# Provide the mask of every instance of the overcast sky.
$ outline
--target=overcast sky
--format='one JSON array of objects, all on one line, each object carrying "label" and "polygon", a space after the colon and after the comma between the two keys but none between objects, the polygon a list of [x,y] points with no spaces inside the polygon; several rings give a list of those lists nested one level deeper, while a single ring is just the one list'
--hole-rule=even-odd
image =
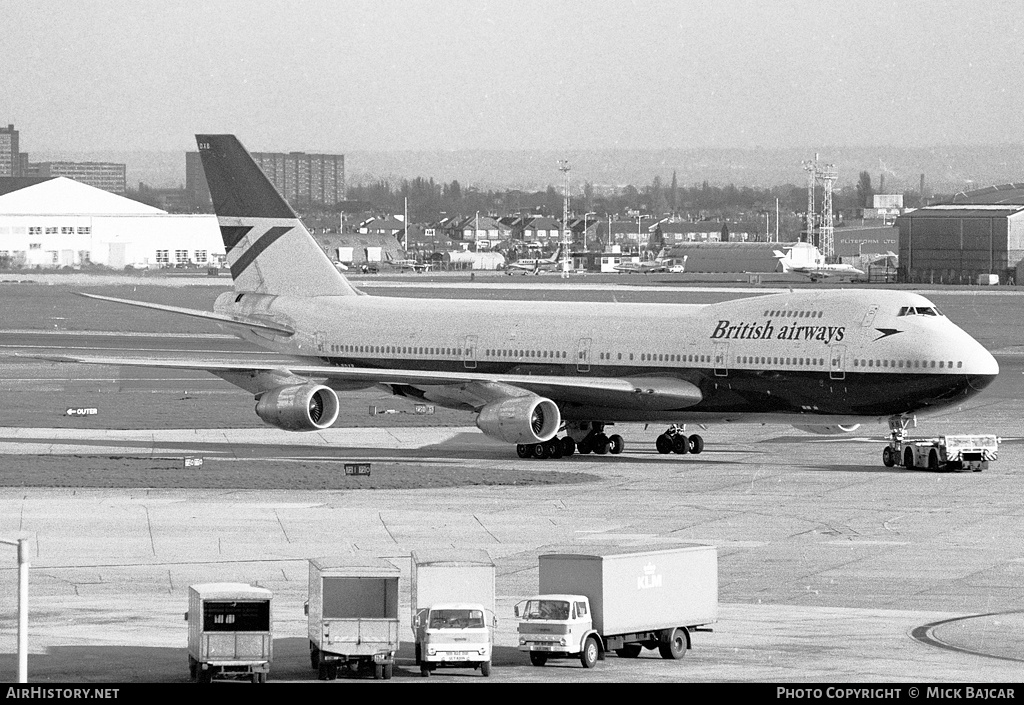
[{"label": "overcast sky", "polygon": [[21,132],[23,150],[193,149],[195,132],[236,132],[249,149],[324,151],[490,148],[497,149],[753,147],[823,147],[829,145],[924,146],[928,144],[1024,142],[1024,18],[1019,1],[881,0],[692,1],[564,0],[368,0],[195,2],[190,0],[3,0],[0,124],[14,123]]}]

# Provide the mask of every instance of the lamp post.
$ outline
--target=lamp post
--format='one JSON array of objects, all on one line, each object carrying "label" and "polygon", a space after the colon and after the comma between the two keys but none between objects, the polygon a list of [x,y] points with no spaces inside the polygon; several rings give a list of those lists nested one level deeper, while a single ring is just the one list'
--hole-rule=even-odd
[{"label": "lamp post", "polygon": [[18,602],[18,631],[17,635],[18,647],[18,683],[27,683],[27,667],[28,645],[27,627],[28,619],[28,538],[21,538],[16,540],[0,539],[0,543],[16,546],[18,555],[19,573]]}]

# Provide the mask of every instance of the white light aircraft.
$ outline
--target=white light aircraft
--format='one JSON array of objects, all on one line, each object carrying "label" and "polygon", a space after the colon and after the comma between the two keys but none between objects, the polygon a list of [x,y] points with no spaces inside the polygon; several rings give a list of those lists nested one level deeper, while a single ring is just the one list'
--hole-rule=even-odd
[{"label": "white light aircraft", "polygon": [[542,458],[588,453],[622,453],[624,439],[606,432],[615,421],[671,424],[655,441],[659,452],[700,453],[705,441],[697,434],[687,435],[681,425],[747,422],[788,424],[815,433],[847,433],[863,423],[887,423],[894,435],[915,415],[959,405],[994,381],[999,367],[992,355],[918,293],[881,290],[816,290],[781,293],[706,305],[421,299],[361,295],[333,265],[233,135],[197,135],[197,141],[227,252],[235,290],[218,297],[213,312],[96,296],[102,299],[214,321],[230,332],[285,356],[284,361],[207,359],[65,355],[58,359],[89,363],[206,370],[254,394],[257,415],[271,426],[294,431],[315,431],[333,426],[339,414],[339,393],[379,385],[410,399],[476,412],[476,424],[487,436],[515,445],[519,456]]},{"label": "white light aircraft", "polygon": [[823,278],[834,276],[859,277],[864,275],[863,271],[848,264],[839,263],[835,264],[826,263],[822,260],[816,262],[812,265],[798,263],[792,260],[789,254],[776,250],[774,254],[782,264],[784,273],[792,272],[808,276],[812,282],[816,282]]},{"label": "white light aircraft", "polygon": [[510,276],[514,271],[521,271],[525,274],[531,273],[538,274],[544,271],[555,271],[560,265],[560,261],[563,245],[559,244],[555,252],[549,258],[524,259],[511,263],[506,266],[507,272]]},{"label": "white light aircraft", "polygon": [[671,263],[671,260],[665,256],[666,251],[663,247],[655,259],[651,260],[636,262],[625,262],[614,267],[616,271],[624,273],[655,273],[668,271]]}]

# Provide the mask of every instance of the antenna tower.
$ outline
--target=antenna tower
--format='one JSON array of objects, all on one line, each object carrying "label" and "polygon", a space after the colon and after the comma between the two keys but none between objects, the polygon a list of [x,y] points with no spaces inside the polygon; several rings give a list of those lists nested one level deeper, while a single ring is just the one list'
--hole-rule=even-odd
[{"label": "antenna tower", "polygon": [[815,204],[814,191],[819,180],[823,187],[823,198],[820,236],[817,244],[826,260],[831,260],[834,256],[834,233],[832,199],[833,185],[837,179],[838,171],[834,164],[818,164],[817,152],[813,161],[803,161],[803,168],[808,174],[807,238],[809,243],[814,244]]},{"label": "antenna tower", "polygon": [[570,205],[569,176],[570,167],[567,160],[559,160],[559,170],[563,172],[564,178],[564,190],[561,245],[561,269],[563,278],[568,278],[570,270],[570,255],[572,242],[571,237],[571,230],[569,226],[569,203]]}]

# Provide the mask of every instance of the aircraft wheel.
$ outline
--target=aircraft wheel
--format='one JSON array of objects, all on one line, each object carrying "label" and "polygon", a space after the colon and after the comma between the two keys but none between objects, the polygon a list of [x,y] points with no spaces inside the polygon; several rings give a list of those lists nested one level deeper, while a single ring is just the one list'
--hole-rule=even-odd
[{"label": "aircraft wheel", "polygon": [[904,461],[903,465],[908,469],[914,469],[914,456],[913,452],[911,448],[906,448],[904,452]]},{"label": "aircraft wheel", "polygon": [[673,448],[672,438],[665,434],[660,434],[656,440],[656,445],[657,451],[661,454],[667,454],[672,452]]},{"label": "aircraft wheel", "polygon": [[560,459],[563,455],[563,450],[561,442],[559,438],[554,438],[545,443],[548,447],[548,457],[555,459]]},{"label": "aircraft wheel", "polygon": [[549,448],[547,443],[536,443],[531,446],[533,458],[542,459],[546,459],[549,454]]},{"label": "aircraft wheel", "polygon": [[562,451],[562,455],[566,457],[572,456],[575,452],[577,447],[575,441],[571,437],[567,436],[561,439]]},{"label": "aircraft wheel", "polygon": [[603,433],[594,437],[593,441],[593,448],[595,453],[601,455],[608,453],[609,449],[609,438]]},{"label": "aircraft wheel", "polygon": [[896,464],[896,459],[895,454],[893,450],[890,446],[885,446],[883,450],[882,459],[884,467],[894,467]]},{"label": "aircraft wheel", "polygon": [[689,448],[689,452],[692,454],[700,454],[704,448],[704,440],[699,434],[693,434],[688,438]]},{"label": "aircraft wheel", "polygon": [[614,455],[617,455],[622,453],[624,449],[624,441],[621,435],[615,434],[609,437],[609,452]]},{"label": "aircraft wheel", "polygon": [[523,459],[531,457],[532,453],[532,446],[523,444],[517,444],[516,448],[518,457]]},{"label": "aircraft wheel", "polygon": [[682,434],[672,437],[672,449],[675,454],[686,454],[689,450],[689,442],[686,436]]}]

